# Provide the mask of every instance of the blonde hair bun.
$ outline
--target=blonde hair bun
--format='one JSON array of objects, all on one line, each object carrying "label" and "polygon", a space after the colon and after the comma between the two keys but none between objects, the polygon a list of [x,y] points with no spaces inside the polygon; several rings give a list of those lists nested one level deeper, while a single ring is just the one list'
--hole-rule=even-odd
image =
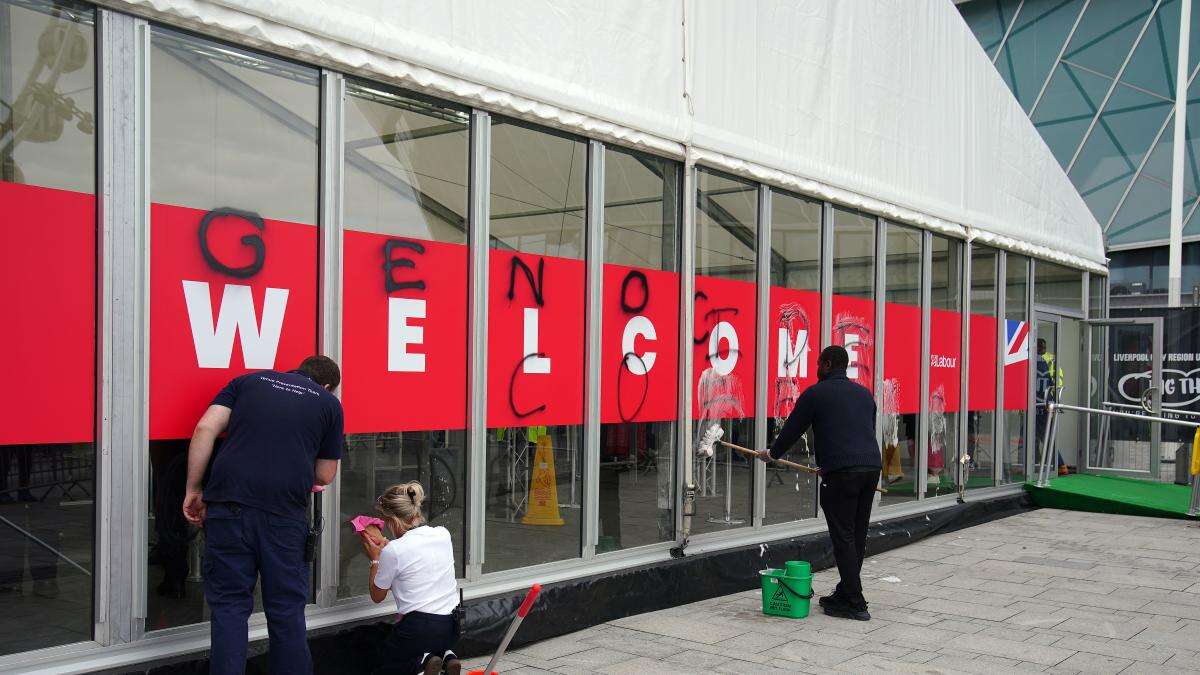
[{"label": "blonde hair bun", "polygon": [[383,515],[396,518],[407,524],[422,519],[421,506],[425,498],[425,491],[421,484],[417,481],[410,482],[393,485],[386,489],[377,501],[377,510]]}]

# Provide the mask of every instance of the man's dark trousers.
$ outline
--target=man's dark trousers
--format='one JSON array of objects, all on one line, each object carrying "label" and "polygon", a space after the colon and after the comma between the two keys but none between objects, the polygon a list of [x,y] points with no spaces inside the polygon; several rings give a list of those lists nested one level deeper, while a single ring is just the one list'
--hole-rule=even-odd
[{"label": "man's dark trousers", "polygon": [[247,646],[247,621],[253,609],[253,593],[257,577],[261,575],[263,604],[268,624],[269,646],[269,669],[271,673],[305,674],[313,671],[307,642],[304,611],[310,582],[309,566],[304,560],[304,548],[308,527],[306,523],[237,504],[209,503],[204,526],[206,547],[203,562],[205,596],[211,611],[211,643],[210,672],[214,675],[245,672]]},{"label": "man's dark trousers", "polygon": [[862,591],[860,574],[865,552],[866,538],[874,496],[874,489],[879,482],[880,469],[858,471],[852,470],[832,472],[821,477],[820,501],[827,523],[840,578],[836,593],[855,609],[864,610],[868,607]]}]

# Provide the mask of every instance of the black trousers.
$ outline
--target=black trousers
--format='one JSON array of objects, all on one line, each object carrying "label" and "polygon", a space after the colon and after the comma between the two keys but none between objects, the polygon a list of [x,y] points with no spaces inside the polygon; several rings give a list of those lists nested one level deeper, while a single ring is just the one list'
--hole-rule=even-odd
[{"label": "black trousers", "polygon": [[826,519],[840,578],[836,593],[856,609],[866,609],[867,604],[863,595],[860,574],[865,552],[865,545],[875,487],[879,482],[880,470],[835,472],[822,476],[820,495],[820,503]]},{"label": "black trousers", "polygon": [[410,675],[419,672],[426,654],[435,654],[440,657],[447,651],[452,650],[457,640],[457,627],[454,615],[439,615],[421,612],[410,612],[395,624],[383,644],[377,662],[382,665],[374,670],[374,675]]}]

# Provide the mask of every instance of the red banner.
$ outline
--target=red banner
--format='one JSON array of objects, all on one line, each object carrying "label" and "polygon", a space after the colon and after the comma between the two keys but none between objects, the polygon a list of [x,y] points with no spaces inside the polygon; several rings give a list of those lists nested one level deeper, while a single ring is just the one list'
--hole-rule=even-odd
[{"label": "red banner", "polygon": [[768,416],[784,420],[792,412],[796,400],[802,392],[817,381],[816,370],[820,338],[820,295],[817,291],[801,290],[772,286],[770,290],[770,310],[767,333],[769,343],[768,380],[771,384],[768,394]]},{"label": "red banner", "polygon": [[0,334],[0,350],[7,358],[6,374],[8,381],[0,394],[0,406],[5,412],[5,423],[0,426],[0,445],[87,442],[94,440],[95,396],[96,212],[94,195],[5,182],[0,182],[0,286],[6,294],[6,327]]},{"label": "red banner", "polygon": [[931,308],[930,343],[930,410],[933,411],[940,395],[944,412],[955,413],[960,410],[961,374],[962,315],[958,312]]},{"label": "red banner", "polygon": [[873,382],[875,370],[874,355],[875,336],[874,325],[875,304],[872,300],[849,296],[832,295],[833,320],[832,325],[831,344],[845,347],[849,354],[848,377],[873,391]]},{"label": "red banner", "polygon": [[885,303],[884,364],[884,378],[895,395],[896,410],[885,410],[891,414],[913,414],[920,411],[921,334],[921,311],[919,306],[894,303]]},{"label": "red banner", "polygon": [[754,416],[755,394],[755,327],[756,287],[755,283],[703,276],[695,276],[693,344],[693,400],[692,413],[694,418],[721,419],[749,418]]},{"label": "red banner", "polygon": [[679,277],[677,273],[605,264],[602,299],[601,418],[603,423],[668,421],[676,419],[678,412]]},{"label": "red banner", "polygon": [[974,411],[994,411],[996,404],[996,382],[997,320],[991,316],[972,314],[970,318],[970,363],[968,377],[968,409]]},{"label": "red banner", "polygon": [[488,326],[488,426],[493,427],[519,427],[535,425],[573,425],[583,423],[585,330],[585,266],[583,261],[492,249],[490,253]]},{"label": "red banner", "polygon": [[364,232],[345,231],[344,238],[342,355],[344,403],[347,433],[464,429],[467,423],[468,253],[467,246]]},{"label": "red banner", "polygon": [[151,208],[150,314],[150,438],[155,439],[187,438],[214,395],[232,378],[247,372],[268,369],[290,370],[316,351],[317,227],[264,219],[251,213],[227,209],[206,211],[154,203]]}]

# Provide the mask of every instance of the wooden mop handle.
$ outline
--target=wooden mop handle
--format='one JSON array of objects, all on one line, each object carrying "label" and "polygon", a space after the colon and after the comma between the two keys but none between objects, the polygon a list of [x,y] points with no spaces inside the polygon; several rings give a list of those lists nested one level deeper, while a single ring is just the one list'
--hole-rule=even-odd
[{"label": "wooden mop handle", "polygon": [[[799,471],[815,474],[819,474],[819,469],[787,460],[772,458],[771,462]],[[717,443],[738,451],[744,455],[757,457],[758,453],[754,451],[744,447],[723,441],[718,440]],[[877,486],[875,490],[883,494],[887,494],[887,490]]]}]

